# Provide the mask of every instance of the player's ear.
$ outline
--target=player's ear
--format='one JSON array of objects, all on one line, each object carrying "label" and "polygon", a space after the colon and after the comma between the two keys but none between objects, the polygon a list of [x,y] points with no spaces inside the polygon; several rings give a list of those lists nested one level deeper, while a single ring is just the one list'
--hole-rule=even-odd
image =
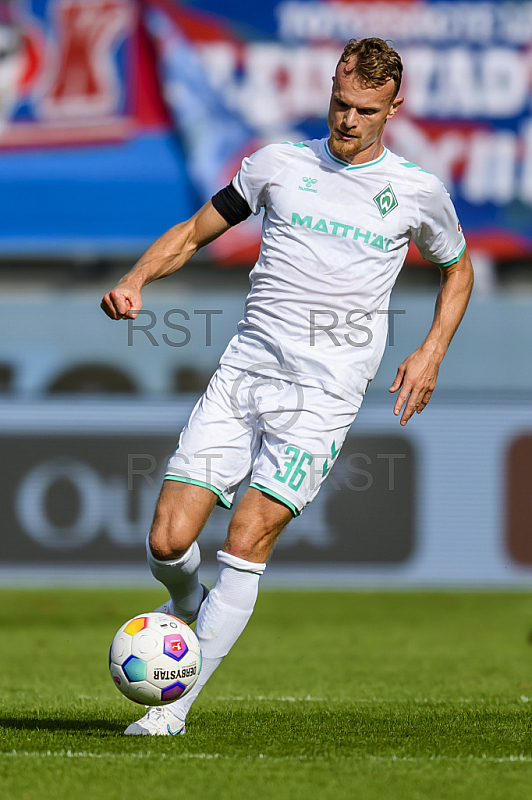
[{"label": "player's ear", "polygon": [[404,101],[404,97],[396,97],[393,101],[391,105],[388,113],[386,118],[391,119],[395,114]]}]

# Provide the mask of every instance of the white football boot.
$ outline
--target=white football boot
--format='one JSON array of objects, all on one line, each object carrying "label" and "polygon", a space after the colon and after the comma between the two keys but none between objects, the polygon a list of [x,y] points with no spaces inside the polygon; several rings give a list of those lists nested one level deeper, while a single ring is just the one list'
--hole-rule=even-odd
[{"label": "white football boot", "polygon": [[[195,614],[191,617],[187,619],[181,617],[177,617],[190,626],[194,622],[195,622],[199,613],[199,610],[202,604],[205,600],[209,592],[208,588],[202,584],[203,592],[203,596],[199,607]],[[173,603],[171,599],[170,599],[164,603],[153,611],[168,614],[173,616],[177,616],[173,609]]]},{"label": "white football boot", "polygon": [[123,735],[163,736],[172,736],[185,734],[185,723],[180,720],[170,711],[164,707],[156,707],[151,707],[144,717],[128,726]]}]

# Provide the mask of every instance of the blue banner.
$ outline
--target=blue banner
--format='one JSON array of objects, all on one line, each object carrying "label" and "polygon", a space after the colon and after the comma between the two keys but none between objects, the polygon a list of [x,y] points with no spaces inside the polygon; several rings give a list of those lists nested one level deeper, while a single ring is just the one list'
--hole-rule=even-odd
[{"label": "blue banner", "polygon": [[[520,257],[532,253],[532,2],[445,2],[286,0],[256,4],[227,0],[222,7],[214,0],[197,0],[192,4],[161,0],[29,0],[24,4],[2,0],[0,12],[0,183],[6,204],[0,219],[0,252],[138,251],[169,226],[190,214],[233,175],[243,155],[270,141],[299,140],[327,135],[326,116],[333,71],[344,43],[349,37],[378,36],[392,41],[404,60],[404,105],[385,133],[389,148],[441,177],[451,193],[471,248],[497,258]],[[249,261],[256,251],[260,227],[250,222],[220,240],[212,254],[223,263]]]}]

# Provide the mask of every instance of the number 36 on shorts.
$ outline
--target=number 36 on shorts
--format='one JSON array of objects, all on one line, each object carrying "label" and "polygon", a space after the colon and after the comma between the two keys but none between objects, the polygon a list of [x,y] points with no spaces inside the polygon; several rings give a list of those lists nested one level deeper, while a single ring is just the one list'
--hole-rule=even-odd
[{"label": "number 36 on shorts", "polygon": [[286,455],[290,457],[284,463],[282,469],[278,469],[273,477],[281,483],[286,483],[292,490],[297,491],[300,487],[307,474],[305,470],[305,466],[310,466],[314,460],[313,456],[306,452],[301,452],[300,449],[290,445],[286,449]]}]

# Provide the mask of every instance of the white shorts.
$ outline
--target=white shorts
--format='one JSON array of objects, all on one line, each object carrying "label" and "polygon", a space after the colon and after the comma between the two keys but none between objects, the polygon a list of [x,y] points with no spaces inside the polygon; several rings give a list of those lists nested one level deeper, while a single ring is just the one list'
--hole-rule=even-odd
[{"label": "white shorts", "polygon": [[208,488],[218,496],[218,504],[230,509],[240,482],[251,473],[250,485],[280,500],[297,516],[315,497],[338,455],[363,398],[353,398],[353,404],[318,387],[303,386],[292,381],[244,371],[227,365],[221,365],[214,374],[205,393],[197,403],[181,435],[177,449],[168,462],[165,479],[190,483]]}]

